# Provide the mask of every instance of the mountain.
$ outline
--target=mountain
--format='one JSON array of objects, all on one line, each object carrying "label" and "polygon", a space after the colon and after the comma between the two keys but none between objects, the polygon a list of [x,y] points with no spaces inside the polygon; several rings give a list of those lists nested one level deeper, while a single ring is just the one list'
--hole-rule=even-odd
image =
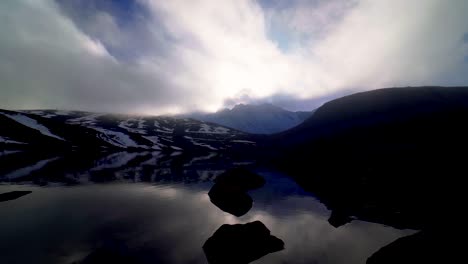
[{"label": "mountain", "polygon": [[[400,229],[422,230],[420,235],[403,240],[398,240],[369,259],[367,263],[407,263],[436,256],[444,259],[453,253],[453,247],[444,245],[453,245],[456,240],[453,230],[461,226],[467,199],[465,179],[468,172],[465,154],[468,148],[468,87],[409,87],[405,88],[389,88],[355,94],[331,101],[318,108],[314,115],[295,128],[272,136],[264,145],[266,153],[276,153],[272,163],[286,171],[306,190],[311,192],[332,211],[329,222],[337,228],[356,219],[387,225]],[[410,256],[404,252],[411,252]]]},{"label": "mountain", "polygon": [[283,147],[294,149],[303,148],[310,144],[326,139],[336,144],[340,141],[347,140],[346,146],[352,146],[361,151],[364,146],[372,145],[376,148],[381,149],[385,146],[398,144],[403,149],[403,142],[413,145],[417,144],[422,146],[429,142],[433,146],[442,140],[465,139],[461,133],[464,123],[462,122],[468,103],[468,87],[406,87],[404,88],[388,88],[353,94],[326,103],[317,109],[313,115],[298,126],[272,137],[273,141],[279,143]]},{"label": "mountain", "polygon": [[[351,203],[355,199],[372,199],[373,205],[380,202],[397,207],[409,208],[417,204],[419,211],[429,205],[422,199],[428,199],[438,192],[456,187],[455,183],[462,179],[458,176],[466,171],[464,154],[468,148],[468,87],[409,87],[407,88],[389,88],[354,94],[328,102],[316,110],[314,114],[300,125],[282,133],[271,136],[264,146],[277,154],[277,164],[287,169],[310,190],[335,200],[335,196],[343,198],[337,200]],[[448,194],[445,198],[434,202],[438,203],[452,195]],[[418,196],[413,198],[415,190],[418,190]],[[400,217],[404,210],[400,208]]]},{"label": "mountain", "polygon": [[242,131],[254,134],[271,134],[284,131],[300,124],[307,118],[311,116],[313,112],[296,112],[288,111],[272,104],[250,105],[240,104],[230,109],[224,109],[212,114],[195,114],[191,115],[192,118],[203,121],[216,123]]},{"label": "mountain", "polygon": [[[186,118],[122,116],[70,111],[14,111],[0,110],[0,173],[5,181],[43,184],[47,182],[74,184],[112,180],[138,182],[207,181],[225,169],[225,165],[240,166],[253,162],[248,155],[252,154],[260,166],[273,166],[282,170],[295,179],[306,191],[310,192],[331,211],[329,223],[336,228],[355,220],[369,221],[402,229],[421,230],[414,235],[399,239],[375,253],[367,263],[407,263],[419,260],[444,259],[452,254],[455,242],[463,228],[467,196],[465,180],[468,170],[466,163],[466,154],[468,147],[468,87],[407,87],[381,89],[351,95],[327,102],[301,124],[283,132],[267,136],[256,136],[215,124]],[[85,151],[56,152],[69,149]],[[38,151],[19,151],[25,149],[42,150]],[[243,110],[250,106],[237,106]],[[239,155],[230,156],[233,152]]]},{"label": "mountain", "polygon": [[435,259],[445,261],[462,252],[455,250],[459,233],[458,228],[462,226],[467,197],[465,180],[468,173],[465,154],[468,148],[468,87],[406,87],[402,88],[387,88],[350,95],[328,102],[316,110],[314,114],[300,125],[289,130],[272,136],[261,144],[264,153],[270,155],[268,163],[277,166],[291,176],[307,191],[311,192],[332,211],[328,222],[336,228],[355,220],[377,223],[400,229],[421,230],[417,234],[397,240],[377,252],[369,258],[367,263],[411,263]]},{"label": "mountain", "polygon": [[27,111],[14,111],[0,110],[0,149],[83,149],[136,150],[202,152],[214,152],[252,147],[256,144],[251,140],[252,136],[242,132],[219,125],[186,118],[177,118],[162,116],[156,117],[113,115],[74,111],[37,110]]}]

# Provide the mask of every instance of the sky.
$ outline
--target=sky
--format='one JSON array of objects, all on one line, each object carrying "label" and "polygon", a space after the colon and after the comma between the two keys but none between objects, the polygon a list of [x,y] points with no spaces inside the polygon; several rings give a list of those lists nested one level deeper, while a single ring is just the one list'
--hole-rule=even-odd
[{"label": "sky", "polygon": [[1,0],[0,5],[0,108],[13,109],[63,109],[140,114],[182,113],[196,111],[214,111],[240,103],[273,103],[290,110],[312,110],[324,101],[355,92],[386,87],[433,85],[453,86],[468,85],[468,1],[462,0],[175,0]]}]

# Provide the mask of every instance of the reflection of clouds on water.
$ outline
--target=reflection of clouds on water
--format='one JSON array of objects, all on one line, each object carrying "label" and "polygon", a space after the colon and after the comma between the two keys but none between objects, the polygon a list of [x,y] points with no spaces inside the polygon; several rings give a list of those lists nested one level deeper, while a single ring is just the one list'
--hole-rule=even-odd
[{"label": "reflection of clouds on water", "polygon": [[[39,256],[52,262],[60,261],[65,259],[70,260],[71,256],[81,256],[83,252],[88,252],[109,240],[123,241],[130,248],[137,249],[141,247],[163,250],[168,259],[180,259],[176,263],[186,263],[194,259],[203,259],[201,246],[209,235],[224,222],[223,215],[209,206],[210,202],[202,198],[206,193],[173,188],[153,188],[142,185],[125,185],[97,185],[82,187],[37,189],[33,201],[24,208],[13,207],[0,211],[1,218],[5,220],[0,228],[2,237],[10,237],[9,241],[0,242],[2,248],[15,248],[19,250],[26,248],[30,251],[26,256],[14,251],[4,255],[8,259],[8,255],[25,258],[17,262],[28,262],[27,258],[42,260]],[[48,252],[46,257],[42,249],[43,244],[55,252]],[[151,252],[145,252],[146,257],[151,258]],[[43,229],[49,228],[48,233]],[[75,249],[72,253],[68,249]]]},{"label": "reflection of clouds on water", "polygon": [[241,218],[242,222],[247,222],[258,220],[262,222],[271,230],[272,234],[283,240],[285,244],[285,250],[266,256],[254,263],[364,263],[369,256],[383,246],[402,236],[413,233],[413,231],[395,229],[377,224],[359,221],[355,221],[339,228],[335,228],[328,223],[329,211],[313,197],[307,197],[291,196],[276,200],[274,204],[258,204],[245,216]]},{"label": "reflection of clouds on water", "polygon": [[337,229],[328,224],[329,212],[312,197],[294,196],[280,196],[275,200],[268,199],[271,203],[257,202],[249,213],[239,218],[223,212],[211,203],[206,192],[210,186],[196,185],[189,186],[177,184],[152,186],[145,184],[108,184],[80,186],[70,188],[60,187],[43,188],[27,186],[0,186],[0,193],[25,188],[33,192],[28,199],[20,199],[2,205],[0,212],[0,233],[3,238],[0,242],[1,255],[6,262],[67,263],[82,259],[94,249],[109,246],[118,247],[146,263],[154,263],[154,260],[172,263],[206,263],[202,247],[206,240],[223,224],[245,223],[260,220],[270,229],[271,233],[284,241],[286,249],[266,256],[254,263],[312,263],[317,260],[321,263],[364,263],[367,257],[384,245],[405,233],[388,227],[356,221]]}]

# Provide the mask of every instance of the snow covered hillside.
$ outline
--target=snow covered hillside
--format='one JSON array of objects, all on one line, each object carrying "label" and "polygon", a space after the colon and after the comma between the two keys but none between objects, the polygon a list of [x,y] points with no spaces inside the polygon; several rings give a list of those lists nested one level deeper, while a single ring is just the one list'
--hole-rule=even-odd
[{"label": "snow covered hillside", "polygon": [[245,133],[219,125],[186,118],[178,118],[163,116],[156,117],[115,115],[73,111],[38,110],[22,111],[14,111],[0,110],[0,149],[10,149],[44,146],[67,148],[85,148],[142,150],[196,152],[202,151],[211,152],[223,151],[235,148],[253,147],[255,143],[251,136]]}]

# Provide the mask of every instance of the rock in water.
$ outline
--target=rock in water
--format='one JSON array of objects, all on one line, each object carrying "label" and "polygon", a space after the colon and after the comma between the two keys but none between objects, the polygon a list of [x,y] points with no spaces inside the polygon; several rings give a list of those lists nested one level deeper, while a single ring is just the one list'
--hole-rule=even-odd
[{"label": "rock in water", "polygon": [[220,263],[227,264],[245,264],[256,260],[270,253],[276,252],[284,249],[284,242],[280,239],[270,234],[270,230],[260,221],[255,221],[250,223],[244,224],[229,225],[225,224],[220,227],[204,244],[203,249],[209,263],[214,264]]},{"label": "rock in water", "polygon": [[212,203],[222,210],[238,217],[244,215],[252,208],[253,200],[247,193],[248,190],[259,188],[265,184],[265,180],[261,176],[251,172],[243,168],[233,168],[218,176],[215,180],[215,184],[211,189],[208,194]]}]

